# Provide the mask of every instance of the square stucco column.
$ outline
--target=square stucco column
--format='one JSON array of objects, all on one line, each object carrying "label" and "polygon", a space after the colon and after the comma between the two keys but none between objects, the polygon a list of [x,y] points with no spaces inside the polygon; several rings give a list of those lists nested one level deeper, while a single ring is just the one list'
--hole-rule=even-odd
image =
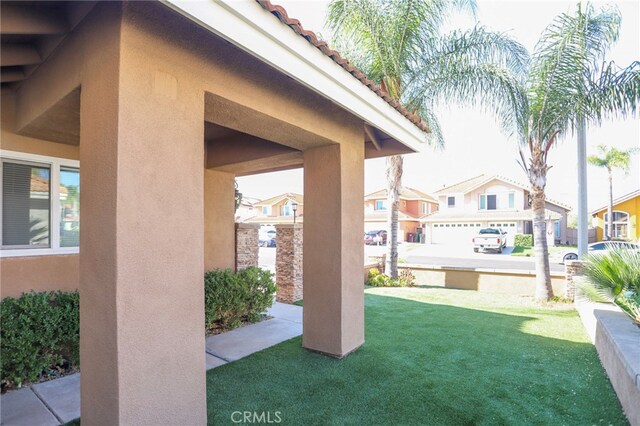
[{"label": "square stucco column", "polygon": [[206,424],[206,413],[203,266],[204,102],[203,93],[191,85],[186,77],[171,73],[168,65],[162,72],[149,66],[134,48],[127,52],[124,44],[105,38],[100,50],[91,53],[81,92],[80,144],[82,229],[80,246],[81,408],[82,423],[91,425],[122,424]]},{"label": "square stucco column", "polygon": [[276,298],[278,301],[290,304],[303,298],[303,225],[299,223],[294,224],[284,224],[276,225],[276,279],[277,289]]},{"label": "square stucco column", "polygon": [[353,142],[310,149],[304,152],[304,200],[305,204],[303,261],[304,299],[303,322],[303,347],[338,357],[343,357],[356,349],[364,343],[364,288],[362,279],[364,259],[364,248],[362,240],[364,228],[364,143]]},{"label": "square stucco column", "polygon": [[235,269],[235,178],[233,174],[212,170],[205,170],[204,191],[204,209],[205,223],[204,227],[205,255],[205,271],[216,269]]}]

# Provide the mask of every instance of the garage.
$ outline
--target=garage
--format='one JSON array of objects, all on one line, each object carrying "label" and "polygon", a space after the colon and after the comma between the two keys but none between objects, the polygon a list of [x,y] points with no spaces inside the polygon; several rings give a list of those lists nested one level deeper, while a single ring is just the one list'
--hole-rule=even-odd
[{"label": "garage", "polygon": [[473,236],[478,232],[481,227],[481,222],[464,222],[460,223],[431,223],[431,244],[454,244],[458,245],[471,244]]},{"label": "garage", "polygon": [[514,237],[517,232],[517,222],[496,222],[494,223],[489,223],[489,228],[501,228],[503,232],[506,232],[507,243],[505,244],[508,246],[513,246],[514,241]]}]

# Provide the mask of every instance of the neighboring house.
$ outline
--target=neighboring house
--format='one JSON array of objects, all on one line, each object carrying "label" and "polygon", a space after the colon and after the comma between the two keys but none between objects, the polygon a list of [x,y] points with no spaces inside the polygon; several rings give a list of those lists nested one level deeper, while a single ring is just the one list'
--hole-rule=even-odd
[{"label": "neighboring house", "polygon": [[[439,202],[439,211],[423,216],[420,221],[425,225],[426,242],[435,244],[450,243],[469,243],[474,235],[483,227],[499,227],[508,233],[507,245],[513,245],[513,234],[531,234],[533,229],[532,225],[533,213],[530,206],[528,186],[510,180],[499,176],[481,175],[441,189],[434,193]],[[567,214],[570,208],[560,203],[547,199],[546,204],[547,231],[549,244],[565,242],[567,238]]]},{"label": "neighboring house", "polygon": [[[638,228],[638,219],[640,216],[640,189],[613,200],[613,229],[612,238],[617,239],[633,241],[640,241],[640,231]],[[596,228],[597,241],[602,241],[608,233],[608,206],[604,206],[596,210],[592,211],[593,220],[593,224]]]},{"label": "neighboring house", "polygon": [[[400,241],[406,241],[410,240],[409,234],[413,234],[415,239],[415,234],[421,233],[420,217],[434,212],[438,210],[438,201],[433,197],[421,191],[411,188],[403,187],[400,192],[399,220],[398,237]],[[383,189],[372,193],[365,196],[364,200],[365,218],[365,231],[370,231],[383,229],[387,230],[387,190]]]},{"label": "neighboring house", "polygon": [[235,214],[236,222],[243,222],[259,214],[259,210],[255,207],[255,203],[259,202],[260,200],[256,198],[243,196],[241,200],[240,205],[237,209]]},{"label": "neighboring house", "polygon": [[254,208],[256,215],[244,221],[246,223],[273,224],[280,224],[293,223],[294,219],[294,204],[297,204],[296,217],[296,223],[302,223],[303,217],[303,211],[304,199],[302,194],[288,193],[284,193],[255,203]]}]

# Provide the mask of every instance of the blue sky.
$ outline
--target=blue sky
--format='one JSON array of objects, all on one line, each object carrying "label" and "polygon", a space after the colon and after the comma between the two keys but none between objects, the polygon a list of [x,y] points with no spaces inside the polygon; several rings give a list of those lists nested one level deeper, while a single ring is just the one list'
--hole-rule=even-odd
[{"label": "blue sky", "polygon": [[[421,153],[405,156],[404,185],[429,192],[450,184],[481,174],[498,174],[525,183],[527,177],[516,162],[517,154],[516,141],[505,136],[492,116],[468,108],[451,105],[441,105],[438,110],[446,141],[445,150],[435,150],[427,145]],[[544,28],[558,14],[572,10],[576,3],[567,1],[479,1],[477,20],[490,29],[510,33],[531,51]],[[575,135],[567,135],[550,154],[549,163],[553,166],[548,175],[547,196],[573,206],[577,205],[577,168]],[[614,3],[619,7],[623,17],[620,39],[608,57],[623,67],[640,58],[640,1],[619,1]],[[241,178],[237,179],[241,190],[246,196],[265,198],[284,192],[303,192],[303,170],[295,170]],[[601,127],[590,127],[587,134],[588,154],[595,153],[595,147],[600,144],[613,145],[619,148],[640,147],[640,120],[628,119],[624,121],[602,123]],[[273,2],[285,6],[290,16],[300,20],[305,28],[327,34],[323,27],[327,2],[318,0],[287,0]],[[593,209],[605,204],[608,196],[606,171],[589,166],[588,173],[589,208]],[[614,196],[616,197],[640,188],[640,155],[633,157],[631,172],[627,175],[619,171],[614,177]],[[365,172],[365,192],[374,192],[385,185],[384,159],[367,160]],[[472,26],[476,22],[468,16],[454,16],[448,26],[452,29]],[[606,2],[595,2],[596,7]]]}]

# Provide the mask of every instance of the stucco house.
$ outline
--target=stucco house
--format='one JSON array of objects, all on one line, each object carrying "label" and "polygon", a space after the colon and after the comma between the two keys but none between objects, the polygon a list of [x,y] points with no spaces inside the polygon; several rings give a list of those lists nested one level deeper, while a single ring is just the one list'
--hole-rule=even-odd
[{"label": "stucco house", "polygon": [[[142,2],[0,2],[2,21],[2,103],[1,126],[2,248],[0,264],[3,298],[31,290],[80,289],[81,416],[83,424],[206,424],[206,406],[203,272],[211,268],[235,268],[235,176],[304,167],[304,290],[303,347],[340,358],[364,345],[364,292],[362,287],[364,159],[416,152],[426,139],[427,126],[280,8],[267,1],[160,1]],[[75,216],[73,202],[63,202],[60,187],[66,173],[78,173],[79,223],[79,244],[64,244],[65,219]],[[39,224],[48,239],[34,239],[23,223],[49,216]],[[31,181],[48,178],[48,191],[31,191]]]},{"label": "stucco house", "polygon": [[[426,193],[409,187],[402,187],[399,193],[400,198],[398,228],[398,233],[399,241],[405,241],[409,240],[409,234],[415,235],[422,232],[420,217],[438,210],[438,201],[434,198]],[[364,199],[365,219],[365,231],[369,231],[387,229],[387,190],[383,189],[366,195]]]},{"label": "stucco house", "polygon": [[[530,206],[528,186],[500,176],[483,174],[443,188],[433,194],[438,198],[439,208],[437,212],[423,216],[420,221],[424,224],[427,243],[440,244],[454,243],[459,244],[470,244],[472,237],[483,227],[501,227],[507,234],[507,244],[512,245],[514,234],[531,234],[533,214]],[[570,208],[558,202],[547,199],[546,204],[547,231],[549,244],[565,242],[567,230],[567,214]]]},{"label": "stucco house", "polygon": [[608,229],[608,206],[604,206],[591,212],[593,218],[592,223],[596,230],[596,237],[597,241],[603,241],[608,234],[614,239],[640,242],[640,234],[638,218],[640,218],[640,189],[639,189],[613,200],[613,231],[611,234]]},{"label": "stucco house", "polygon": [[269,224],[284,224],[293,223],[294,219],[294,204],[296,209],[295,215],[297,223],[302,223],[304,212],[304,198],[302,194],[289,193],[285,193],[263,200],[259,201],[254,204],[254,208],[257,214],[254,216],[245,220],[244,223]]}]

